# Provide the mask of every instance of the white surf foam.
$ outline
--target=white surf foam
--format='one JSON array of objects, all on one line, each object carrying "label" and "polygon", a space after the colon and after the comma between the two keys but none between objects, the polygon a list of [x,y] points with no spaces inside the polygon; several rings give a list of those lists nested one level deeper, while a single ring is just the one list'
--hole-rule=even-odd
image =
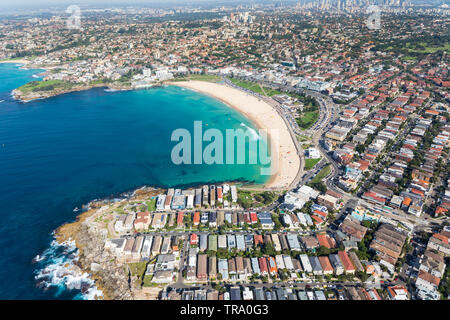
[{"label": "white surf foam", "polygon": [[67,241],[63,243],[59,243],[54,239],[49,246],[41,255],[37,255],[33,260],[38,266],[35,272],[35,278],[38,286],[44,290],[52,288],[57,288],[56,297],[68,290],[77,290],[81,291],[75,297],[75,299],[92,300],[102,296],[102,292],[96,287],[95,282],[88,273],[82,272],[76,264],[79,258],[78,251],[74,241]]},{"label": "white surf foam", "polygon": [[240,126],[245,128],[247,133],[248,131],[250,134],[251,139],[254,140],[259,140],[260,138],[260,137],[255,129],[251,128],[245,124],[243,123],[241,123]]}]

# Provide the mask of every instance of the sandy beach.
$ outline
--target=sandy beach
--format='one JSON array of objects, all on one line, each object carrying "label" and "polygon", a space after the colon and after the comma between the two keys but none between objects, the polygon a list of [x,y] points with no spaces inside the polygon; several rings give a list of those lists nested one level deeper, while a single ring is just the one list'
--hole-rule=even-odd
[{"label": "sandy beach", "polygon": [[17,59],[15,60],[6,60],[0,61],[0,64],[7,63],[12,63],[23,64],[27,64],[30,62],[27,60],[21,59]]},{"label": "sandy beach", "polygon": [[272,155],[272,163],[277,169],[274,174],[264,186],[264,188],[279,190],[289,188],[296,176],[300,168],[300,160],[297,154],[296,148],[285,122],[274,108],[267,103],[251,95],[237,89],[224,85],[214,83],[199,81],[187,81],[183,82],[174,82],[169,84],[183,87],[209,95],[225,103],[241,113],[251,121],[259,129],[265,129],[270,134],[270,130],[276,129],[279,137],[269,136],[272,144],[274,139],[278,140],[278,155]]}]

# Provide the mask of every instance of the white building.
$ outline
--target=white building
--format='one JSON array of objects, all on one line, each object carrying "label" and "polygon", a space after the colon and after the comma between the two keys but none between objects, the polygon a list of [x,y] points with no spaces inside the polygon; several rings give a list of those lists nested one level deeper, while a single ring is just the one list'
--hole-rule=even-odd
[{"label": "white building", "polygon": [[141,252],[141,256],[144,258],[149,258],[151,255],[151,251],[153,239],[153,236],[146,236],[143,244]]},{"label": "white building", "polygon": [[427,272],[420,270],[416,282],[417,294],[420,299],[425,300],[440,300],[440,294],[438,290],[437,291],[440,279],[434,276]]},{"label": "white building", "polygon": [[276,264],[279,270],[280,269],[285,269],[285,267],[284,260],[282,255],[276,255],[275,258]]},{"label": "white building", "polygon": [[253,291],[251,291],[248,287],[244,287],[246,288],[243,291],[243,300],[253,300]]},{"label": "white building", "polygon": [[219,235],[218,238],[218,248],[227,248],[227,239],[226,235]]},{"label": "white building", "polygon": [[155,75],[156,80],[163,81],[170,80],[168,79],[173,79],[173,77],[174,77],[172,73],[168,71],[168,69],[164,68],[166,69],[162,69],[156,70]]},{"label": "white building", "polygon": [[305,155],[307,159],[317,159],[321,158],[321,156],[319,150],[315,148],[309,148],[305,151]]},{"label": "white building", "polygon": [[237,193],[237,189],[236,186],[232,185],[231,188],[231,192],[232,202],[235,202],[233,203],[237,202],[238,197]]},{"label": "white building", "polygon": [[293,262],[292,261],[291,257],[287,255],[283,255],[283,259],[284,265],[287,270],[294,270]]},{"label": "white building", "polygon": [[304,271],[308,273],[312,273],[313,270],[311,265],[310,262],[309,258],[306,254],[302,254],[300,255],[299,256],[300,260]]},{"label": "white building", "polygon": [[293,228],[294,226],[292,220],[288,214],[284,214],[283,216],[282,214],[283,225],[284,223],[285,227],[289,228]]},{"label": "white building", "polygon": [[114,227],[115,231],[119,233],[127,233],[133,230],[134,222],[135,218],[135,214],[129,214],[125,215],[121,215],[117,221],[115,222]]},{"label": "white building", "polygon": [[157,199],[156,208],[158,210],[164,210],[164,207],[166,195],[159,195]]},{"label": "white building", "polygon": [[194,195],[188,195],[187,198],[186,205],[186,209],[193,209],[194,205]]}]

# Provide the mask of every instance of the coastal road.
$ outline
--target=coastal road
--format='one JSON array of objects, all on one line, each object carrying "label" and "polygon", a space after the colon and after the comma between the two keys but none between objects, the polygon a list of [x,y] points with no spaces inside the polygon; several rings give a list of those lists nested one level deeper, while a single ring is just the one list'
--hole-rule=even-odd
[{"label": "coastal road", "polygon": [[291,183],[288,189],[292,189],[296,187],[299,183],[304,173],[304,168],[305,162],[303,149],[299,143],[297,136],[294,131],[290,123],[282,109],[281,105],[278,102],[271,98],[265,98],[263,100],[274,108],[278,113],[284,121],[288,129],[295,146],[300,162],[299,169],[295,177]]},{"label": "coastal road", "polygon": [[[337,119],[339,110],[338,106],[334,104],[330,98],[322,94],[314,92],[308,91],[306,93],[316,99],[320,106],[320,115],[319,119],[313,127],[307,131],[312,137],[312,144],[321,154],[322,160],[312,169],[306,174],[302,180],[302,184],[307,184],[328,162],[331,166],[331,171],[329,175],[324,178],[327,188],[339,193],[344,192],[329,182],[339,173],[339,167],[333,159],[328,154],[326,150],[324,150],[320,144],[320,140],[326,132],[330,125],[332,123]],[[344,200],[348,200],[344,193]]]},{"label": "coastal road", "polygon": [[[314,97],[318,102],[320,107],[319,118],[311,129],[302,132],[295,121],[290,121],[290,117],[283,109],[280,103],[270,97],[261,95],[252,91],[233,84],[229,79],[224,78],[224,81],[227,85],[252,95],[264,101],[273,107],[283,119],[289,131],[296,148],[300,161],[300,168],[290,186],[289,189],[295,188],[305,183],[310,178],[310,174],[304,176],[305,173],[304,168],[305,164],[304,151],[297,139],[297,134],[312,136],[312,145],[314,145],[317,149],[319,145],[319,140],[331,123],[332,123],[338,118],[339,107],[333,102],[331,98],[323,94],[309,90],[299,89],[290,86],[282,85],[274,85],[273,83],[262,81],[262,84],[271,88],[281,90],[285,92],[293,92],[299,94],[303,94]],[[338,167],[331,161],[322,148],[319,149],[323,157],[333,164],[332,176],[338,174]],[[261,87],[261,83],[258,82]]]},{"label": "coastal road", "polygon": [[183,274],[184,267],[187,261],[188,241],[187,237],[185,232],[183,235],[182,233],[183,239],[183,246],[181,250],[180,251],[180,259],[179,268],[177,276],[177,281],[174,285],[182,286],[184,285],[184,281]]}]

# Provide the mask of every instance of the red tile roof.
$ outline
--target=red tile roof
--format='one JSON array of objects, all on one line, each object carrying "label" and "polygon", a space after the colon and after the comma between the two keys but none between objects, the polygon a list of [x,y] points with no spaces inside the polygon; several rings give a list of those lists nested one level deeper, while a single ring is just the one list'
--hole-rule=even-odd
[{"label": "red tile roof", "polygon": [[338,253],[339,257],[343,264],[345,271],[355,271],[355,268],[348,255],[347,252],[343,251],[339,251]]},{"label": "red tile roof", "polygon": [[419,273],[418,278],[419,278],[428,282],[436,286],[436,287],[439,286],[440,280],[440,278],[438,278],[429,273],[422,270],[420,270]]}]

